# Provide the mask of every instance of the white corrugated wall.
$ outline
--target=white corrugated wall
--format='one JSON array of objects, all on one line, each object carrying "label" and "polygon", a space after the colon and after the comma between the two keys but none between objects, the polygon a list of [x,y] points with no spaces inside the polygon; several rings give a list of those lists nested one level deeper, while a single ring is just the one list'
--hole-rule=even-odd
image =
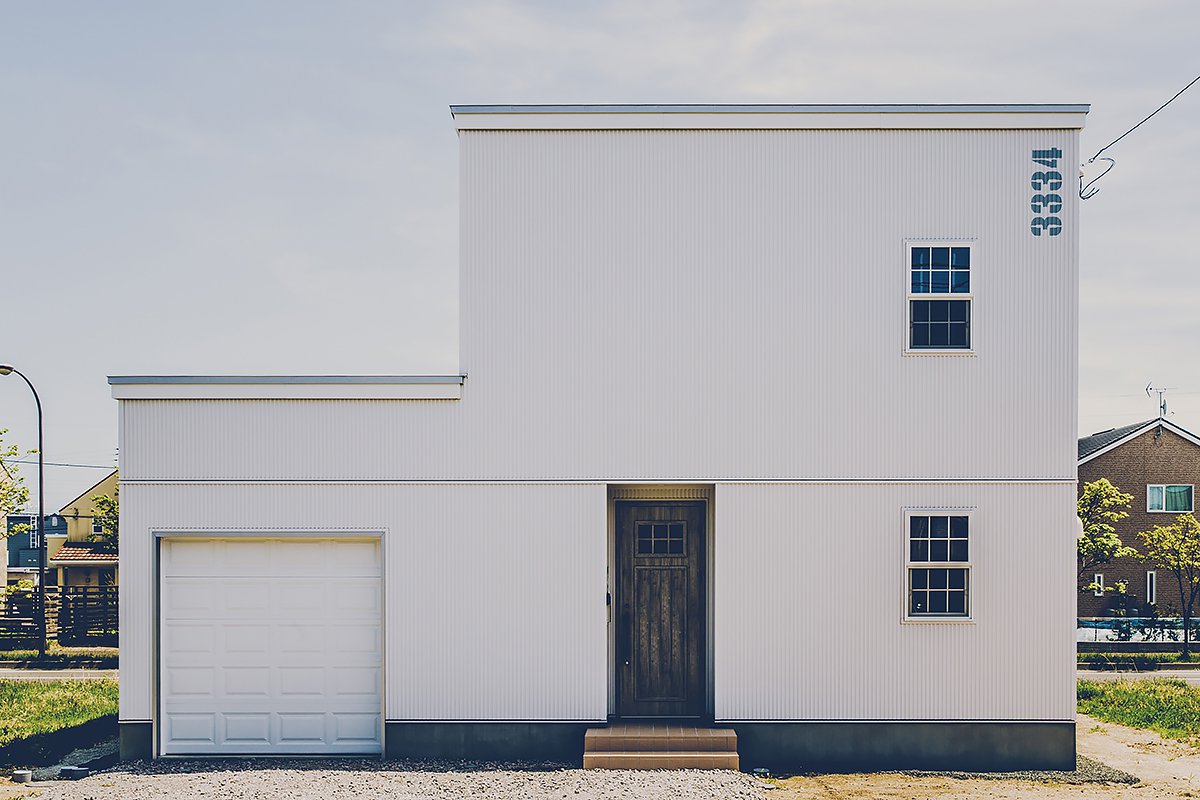
[{"label": "white corrugated wall", "polygon": [[[717,486],[715,550],[715,711],[717,720],[1074,720],[1074,484],[1057,485],[1002,484],[856,485],[737,484]],[[905,608],[905,507],[971,508],[971,622],[902,622]]]},{"label": "white corrugated wall", "polygon": [[192,530],[213,532],[349,530],[384,531],[386,718],[412,720],[603,720],[607,709],[606,619],[606,488],[602,485],[545,486],[514,484],[365,485],[323,484],[187,485],[129,484],[122,485],[121,676],[121,720],[151,720],[153,673],[152,636],[155,601],[152,562],[155,530]]}]

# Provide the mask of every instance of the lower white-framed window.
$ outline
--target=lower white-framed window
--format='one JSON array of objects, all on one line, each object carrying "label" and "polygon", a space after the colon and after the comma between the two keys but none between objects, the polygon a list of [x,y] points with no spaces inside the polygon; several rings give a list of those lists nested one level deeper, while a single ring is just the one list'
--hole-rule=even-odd
[{"label": "lower white-framed window", "polygon": [[1094,574],[1093,589],[1093,595],[1096,597],[1102,597],[1104,594],[1104,575],[1100,573]]},{"label": "lower white-framed window", "polygon": [[1171,485],[1160,484],[1147,486],[1147,512],[1189,513],[1194,510],[1193,497],[1194,485]]},{"label": "lower white-framed window", "polygon": [[936,619],[969,619],[971,615],[971,560],[970,513],[964,510],[936,510],[914,509],[906,511],[906,601],[905,618],[911,620]]},{"label": "lower white-framed window", "polygon": [[1156,592],[1157,586],[1156,571],[1147,571],[1146,576],[1146,603],[1150,605],[1156,604]]}]

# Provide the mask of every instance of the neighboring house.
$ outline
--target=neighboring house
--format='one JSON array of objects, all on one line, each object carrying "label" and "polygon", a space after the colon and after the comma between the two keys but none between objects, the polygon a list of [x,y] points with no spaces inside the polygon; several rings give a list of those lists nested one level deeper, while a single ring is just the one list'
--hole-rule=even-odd
[{"label": "neighboring house", "polygon": [[[1096,433],[1078,440],[1078,479],[1081,491],[1083,484],[1105,477],[1121,490],[1133,496],[1129,516],[1116,524],[1116,532],[1124,544],[1141,550],[1138,532],[1171,522],[1180,514],[1195,511],[1195,488],[1200,482],[1200,437],[1163,418],[1158,418]],[[1115,589],[1118,583],[1126,584],[1125,596],[1102,589],[1079,592],[1077,614],[1081,617],[1112,616],[1117,609],[1130,616],[1151,616],[1155,611],[1167,615],[1178,615],[1181,605],[1180,589],[1172,574],[1134,558],[1120,558],[1095,569],[1084,581],[1096,580],[1100,586]]]},{"label": "neighboring house", "polygon": [[116,496],[118,473],[114,470],[101,480],[60,509],[59,515],[66,520],[67,535],[58,542],[48,538],[49,551],[48,566],[56,570],[58,584],[64,586],[112,586],[117,584],[118,568],[118,556],[116,550],[91,539],[102,532],[99,521],[94,515],[95,508],[92,498],[103,495]]},{"label": "neighboring house", "polygon": [[[37,512],[22,512],[8,515],[6,521],[7,585],[13,585],[21,581],[31,581],[36,585],[38,579],[40,546],[37,529]],[[67,521],[59,515],[49,514],[46,518],[47,554],[56,550],[67,537]],[[47,586],[56,585],[58,575],[47,561]]]},{"label": "neighboring house", "polygon": [[586,729],[619,720],[681,720],[735,729],[743,763],[815,767],[1072,768],[1075,763],[1074,548],[1079,196],[1072,188],[1086,106],[454,106],[460,156],[460,372],[441,376],[112,376],[119,407],[122,491],[120,728],[123,755],[366,754],[487,758],[580,758]]}]

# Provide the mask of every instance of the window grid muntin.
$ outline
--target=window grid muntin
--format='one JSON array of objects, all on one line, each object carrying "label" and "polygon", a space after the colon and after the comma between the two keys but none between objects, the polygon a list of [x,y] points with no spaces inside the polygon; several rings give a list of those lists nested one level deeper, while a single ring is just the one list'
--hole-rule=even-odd
[{"label": "window grid muntin", "polygon": [[973,349],[971,330],[973,301],[971,271],[973,244],[957,243],[908,242],[906,246],[908,250],[908,263],[906,279],[908,306],[907,313],[906,350],[910,352],[959,352],[970,353]]},{"label": "window grid muntin", "polygon": [[907,515],[906,543],[907,547],[905,617],[911,620],[942,619],[970,619],[970,516],[961,512],[924,511]]},{"label": "window grid muntin", "polygon": [[[1157,513],[1192,513],[1194,509],[1194,485],[1182,484],[1149,484],[1147,488],[1147,511]],[[1186,490],[1187,508],[1168,508],[1170,496],[1178,497],[1181,493],[1177,490]]]},{"label": "window grid muntin", "polygon": [[640,521],[636,523],[635,550],[637,556],[684,556],[686,532],[686,523],[681,521],[663,522]]}]

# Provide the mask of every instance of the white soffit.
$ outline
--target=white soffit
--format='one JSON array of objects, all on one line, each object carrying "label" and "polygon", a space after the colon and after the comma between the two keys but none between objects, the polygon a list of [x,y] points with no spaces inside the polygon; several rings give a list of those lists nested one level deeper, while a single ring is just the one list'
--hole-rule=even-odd
[{"label": "white soffit", "polygon": [[1049,104],[997,105],[975,104],[931,105],[695,105],[454,105],[450,107],[456,130],[541,130],[762,129],[767,130],[814,129],[1082,129],[1089,104]]},{"label": "white soffit", "polygon": [[262,399],[335,399],[358,400],[381,399],[404,400],[456,400],[461,398],[465,375],[417,376],[353,376],[324,375],[320,376],[109,376],[113,398],[121,400]]}]

